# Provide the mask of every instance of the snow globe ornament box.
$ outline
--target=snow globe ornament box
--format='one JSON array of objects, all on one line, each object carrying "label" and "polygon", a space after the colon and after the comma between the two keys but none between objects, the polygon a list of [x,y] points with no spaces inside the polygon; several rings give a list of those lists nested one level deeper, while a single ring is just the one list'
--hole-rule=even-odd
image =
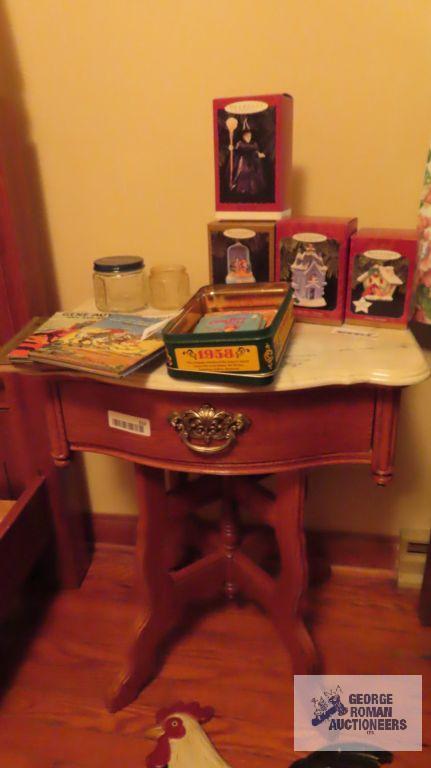
[{"label": "snow globe ornament box", "polygon": [[208,224],[209,262],[210,283],[225,284],[267,282],[272,281],[274,276],[274,250],[275,228],[273,223],[260,223],[248,222],[241,225],[237,222],[222,222],[216,221]]},{"label": "snow globe ornament box", "polygon": [[215,99],[213,103],[216,204],[216,218],[273,220],[290,215],[293,100],[289,94]]},{"label": "snow globe ornament box", "polygon": [[347,263],[350,237],[357,227],[356,218],[310,217],[294,217],[276,223],[276,279],[289,281],[292,285],[296,319],[312,322],[338,325],[343,323],[344,316],[344,303],[347,274]]},{"label": "snow globe ornament box", "polygon": [[351,240],[349,264],[349,274],[346,304],[346,322],[360,324],[393,328],[406,327],[410,316],[412,291],[417,252],[417,233],[413,230],[362,229]]}]

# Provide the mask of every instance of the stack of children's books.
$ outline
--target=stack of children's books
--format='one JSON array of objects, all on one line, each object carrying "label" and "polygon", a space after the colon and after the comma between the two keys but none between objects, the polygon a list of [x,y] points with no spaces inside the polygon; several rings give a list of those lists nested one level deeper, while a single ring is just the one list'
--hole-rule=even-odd
[{"label": "stack of children's books", "polygon": [[172,315],[163,317],[79,312],[57,312],[48,320],[33,330],[29,336],[15,347],[8,355],[10,361],[15,364],[28,364],[35,363],[63,368],[70,368],[111,377],[123,377],[138,369],[144,364],[158,357],[164,346],[160,333]]}]

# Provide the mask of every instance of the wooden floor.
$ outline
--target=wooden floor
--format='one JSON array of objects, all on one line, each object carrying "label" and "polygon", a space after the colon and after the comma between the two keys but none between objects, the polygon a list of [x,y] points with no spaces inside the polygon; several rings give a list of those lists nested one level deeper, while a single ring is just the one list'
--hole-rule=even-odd
[{"label": "wooden floor", "polygon": [[[103,694],[119,667],[133,613],[132,552],[125,548],[99,548],[82,590],[58,595],[48,602],[36,594],[29,600],[24,614],[18,606],[14,616],[1,628],[0,655],[3,692],[0,707],[0,768],[141,768],[154,745],[143,737],[143,731],[153,723],[155,710],[180,698],[213,705],[218,715],[206,728],[228,763],[234,768],[287,768],[295,756],[292,749],[292,694],[289,662],[271,625],[252,605],[222,607],[200,619],[176,644],[158,677],[129,708],[112,716],[104,709]],[[388,576],[337,569],[329,582],[313,590],[310,601],[314,618],[312,632],[324,656],[326,672],[341,674],[356,673],[422,674],[424,687],[424,742],[431,744],[431,629],[420,628],[415,612],[417,593],[398,592]],[[427,745],[422,753],[398,753],[393,766],[431,766],[431,748]]]}]

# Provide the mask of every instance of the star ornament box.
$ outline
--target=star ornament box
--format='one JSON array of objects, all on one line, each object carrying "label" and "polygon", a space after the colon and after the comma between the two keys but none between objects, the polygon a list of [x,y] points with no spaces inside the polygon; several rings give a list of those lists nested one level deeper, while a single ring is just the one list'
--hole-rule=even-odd
[{"label": "star ornament box", "polygon": [[405,328],[410,317],[413,282],[417,256],[417,234],[415,230],[361,229],[352,237],[350,250],[348,283],[346,302],[346,323],[393,328]]},{"label": "star ornament box", "polygon": [[291,205],[292,143],[293,99],[289,94],[223,98],[215,99],[213,103],[216,215],[218,219],[273,220],[290,215]]},{"label": "star ornament box", "polygon": [[289,282],[293,290],[294,310],[295,318],[303,321],[339,325],[343,323],[349,247],[350,238],[357,228],[357,218],[318,217],[304,216],[279,221],[276,225],[276,244],[275,279]]}]

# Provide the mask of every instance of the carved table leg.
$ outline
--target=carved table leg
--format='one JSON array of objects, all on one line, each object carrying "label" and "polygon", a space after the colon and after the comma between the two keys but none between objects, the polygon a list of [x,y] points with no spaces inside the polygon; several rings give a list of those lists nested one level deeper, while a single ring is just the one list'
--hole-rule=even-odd
[{"label": "carved table leg", "polygon": [[303,602],[308,582],[307,560],[303,527],[304,485],[303,473],[296,471],[281,474],[277,476],[277,495],[273,517],[273,523],[280,552],[281,570],[276,582],[272,600],[271,617],[291,656],[294,674],[309,674],[316,670],[318,664],[316,650],[303,621]]},{"label": "carved table leg", "polygon": [[178,528],[183,518],[186,524],[188,505],[196,499],[204,500],[214,493],[213,483],[198,483],[196,487],[175,488],[167,494],[163,470],[155,469],[139,465],[135,466],[139,511],[136,558],[138,613],[133,636],[127,659],[126,668],[107,696],[107,707],[112,713],[129,704],[157,671],[159,653],[170,632],[183,618],[189,605],[208,602],[222,595],[226,569],[224,553],[221,549],[185,566],[176,568],[175,563],[179,558],[182,537]]},{"label": "carved table leg", "polygon": [[239,534],[237,516],[236,502],[232,496],[231,487],[229,482],[229,478],[223,478],[222,514],[221,521],[221,534],[223,547],[226,560],[226,573],[224,589],[228,599],[233,600],[236,596],[238,592],[238,586],[235,580],[234,574],[233,563],[235,553],[238,547],[239,539]]},{"label": "carved table leg", "polygon": [[145,467],[135,466],[139,508],[139,515],[136,553],[137,587],[139,606],[134,636],[129,653],[125,672],[109,694],[107,704],[109,710],[114,712],[130,703],[138,694],[141,688],[152,678],[156,671],[158,646],[175,624],[177,617],[177,608],[174,598],[173,582],[169,573],[166,554],[168,550],[162,544],[168,540],[168,527],[166,497],[163,471]]},{"label": "carved table leg", "polygon": [[281,564],[280,574],[274,579],[249,558],[257,550],[252,540],[244,538],[244,547],[233,553],[233,575],[241,594],[259,604],[271,617],[292,659],[294,674],[311,674],[317,667],[317,656],[315,648],[303,622],[303,603],[308,581],[307,559],[303,526],[304,488],[304,475],[296,470],[277,475],[277,491],[275,495],[259,487],[247,478],[233,478],[233,495],[252,515],[273,528],[276,536]]},{"label": "carved table leg", "polygon": [[91,559],[92,551],[89,543],[88,524],[83,512],[72,511],[67,504],[67,491],[59,470],[67,468],[71,460],[70,450],[66,436],[60,397],[57,383],[41,382],[40,400],[45,402],[45,412],[51,448],[51,455],[55,465],[58,469],[51,468],[47,473],[47,484],[55,532],[58,572],[62,586],[66,588],[79,587],[88,569]]}]

